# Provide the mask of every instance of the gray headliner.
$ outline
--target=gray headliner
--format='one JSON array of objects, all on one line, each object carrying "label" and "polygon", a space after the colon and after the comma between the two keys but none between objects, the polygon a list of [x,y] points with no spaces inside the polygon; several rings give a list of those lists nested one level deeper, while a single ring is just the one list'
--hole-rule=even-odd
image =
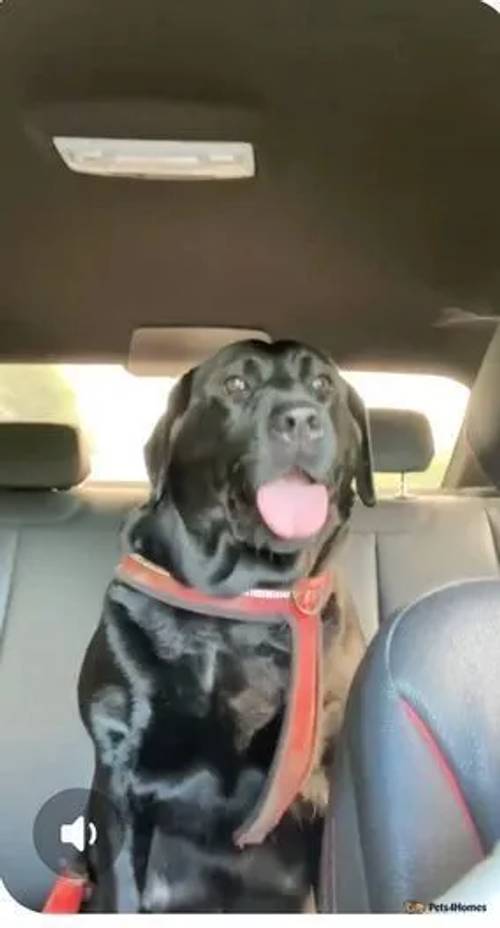
[{"label": "gray headliner", "polygon": [[[0,249],[0,359],[37,357],[82,359],[124,359],[133,328],[145,324],[208,324],[253,326],[327,345],[342,365],[452,371],[468,381],[476,369],[489,335],[483,327],[460,331],[432,327],[440,310],[451,305],[479,311],[495,312],[500,294],[500,180],[500,16],[477,0],[390,0],[240,1],[220,0],[108,0],[104,5],[90,0],[17,0],[0,5],[0,115],[2,119]],[[51,151],[49,136],[54,133],[247,138],[256,143],[259,173],[255,183],[181,184],[107,181],[70,174]]]}]

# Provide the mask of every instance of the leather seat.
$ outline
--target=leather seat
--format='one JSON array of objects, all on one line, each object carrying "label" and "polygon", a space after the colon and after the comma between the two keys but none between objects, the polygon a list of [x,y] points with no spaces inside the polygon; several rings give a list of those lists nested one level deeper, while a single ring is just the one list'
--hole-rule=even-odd
[{"label": "leather seat", "polygon": [[325,835],[323,909],[343,913],[401,913],[407,900],[430,902],[444,893],[495,847],[500,838],[500,581],[491,580],[457,583],[425,596],[387,622],[373,641],[355,679],[348,702],[344,727],[334,766],[332,800]]}]

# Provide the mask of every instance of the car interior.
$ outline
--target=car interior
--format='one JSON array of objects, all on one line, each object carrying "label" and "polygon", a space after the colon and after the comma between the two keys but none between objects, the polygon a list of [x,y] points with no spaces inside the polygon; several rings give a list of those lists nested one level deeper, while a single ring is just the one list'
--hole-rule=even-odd
[{"label": "car interior", "polygon": [[[500,840],[500,366],[500,223],[500,16],[492,4],[471,0],[379,0],[230,2],[91,0],[5,0],[0,6],[1,203],[0,390],[5,365],[123,365],[140,379],[158,367],[169,378],[210,347],[219,330],[257,330],[270,339],[292,338],[320,347],[347,371],[447,377],[470,390],[466,412],[439,486],[415,491],[407,475],[427,473],[436,452],[430,416],[399,403],[369,409],[375,472],[396,477],[397,489],[381,493],[373,510],[356,503],[348,539],[339,557],[369,645],[367,661],[356,679],[332,776],[332,796],[324,843],[322,912],[402,912],[408,900],[437,901],[493,851]],[[104,593],[119,556],[122,527],[130,511],[148,497],[147,481],[95,480],[86,426],[47,415],[32,421],[4,414],[0,404],[0,876],[9,895],[24,907],[40,912],[55,878],[33,845],[33,822],[48,797],[90,784],[93,750],[79,719],[75,683],[86,645],[98,620]],[[254,177],[152,179],[135,168],[125,177],[67,167],[54,142],[54,138],[247,142],[254,149]],[[473,902],[498,903],[499,859],[491,886],[480,882]],[[134,339],[140,330],[158,333],[145,342],[146,363],[134,374]],[[172,347],[169,327],[184,327],[184,345]],[[129,411],[115,392],[116,417],[126,423]]]}]

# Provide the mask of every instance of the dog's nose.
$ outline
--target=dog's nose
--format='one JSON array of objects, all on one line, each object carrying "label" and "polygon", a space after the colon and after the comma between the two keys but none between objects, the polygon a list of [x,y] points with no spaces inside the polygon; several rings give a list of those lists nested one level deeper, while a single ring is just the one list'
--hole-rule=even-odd
[{"label": "dog's nose", "polygon": [[314,406],[308,404],[296,405],[289,404],[279,406],[273,410],[270,419],[271,434],[286,442],[293,443],[309,443],[317,441],[324,436],[325,430],[321,416]]}]

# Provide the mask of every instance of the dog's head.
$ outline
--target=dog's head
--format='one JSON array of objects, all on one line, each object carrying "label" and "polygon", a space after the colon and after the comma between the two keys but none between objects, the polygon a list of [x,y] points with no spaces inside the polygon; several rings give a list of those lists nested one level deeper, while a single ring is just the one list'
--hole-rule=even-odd
[{"label": "dog's head", "polygon": [[318,551],[348,517],[353,499],[353,483],[366,506],[375,502],[369,432],[365,407],[356,392],[342,379],[332,361],[317,351],[293,342],[264,343],[253,341],[234,344],[183,377],[171,393],[168,407],[146,447],[146,461],[153,490],[151,504],[159,521],[165,515],[165,530],[173,506],[188,537],[201,539],[216,559],[222,549],[236,557],[279,565],[295,563],[306,550]]}]

